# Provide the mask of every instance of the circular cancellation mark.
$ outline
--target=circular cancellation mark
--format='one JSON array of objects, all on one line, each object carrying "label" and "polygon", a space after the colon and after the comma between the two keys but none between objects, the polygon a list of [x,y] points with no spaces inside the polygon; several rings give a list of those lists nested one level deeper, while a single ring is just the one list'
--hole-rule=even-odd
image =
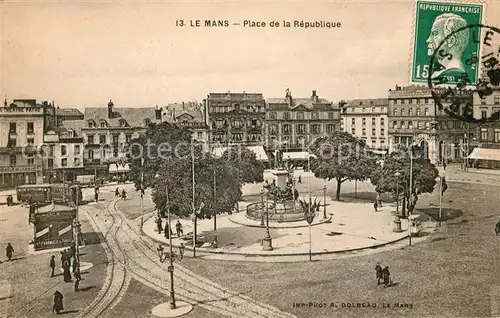
[{"label": "circular cancellation mark", "polygon": [[[478,95],[482,99],[492,94],[494,89],[500,88],[500,42],[500,28],[479,24],[472,24],[457,29],[446,36],[438,45],[431,57],[429,65],[428,86],[431,90],[432,96],[439,110],[454,118],[470,123],[498,122],[500,118],[500,109],[487,118],[475,119],[473,112],[473,107],[469,98],[465,98],[470,92],[465,88],[475,84]],[[482,46],[484,50],[480,58],[478,53],[463,57],[459,56],[461,52],[451,49],[464,34]],[[467,68],[482,68],[482,72],[478,76],[477,80],[470,78],[470,74],[462,69]],[[450,68],[446,65],[461,65],[465,60],[464,68],[457,67]],[[482,28],[486,30],[484,37],[480,37]],[[453,63],[455,59],[459,59],[458,63]],[[492,41],[497,40],[497,45]]]}]

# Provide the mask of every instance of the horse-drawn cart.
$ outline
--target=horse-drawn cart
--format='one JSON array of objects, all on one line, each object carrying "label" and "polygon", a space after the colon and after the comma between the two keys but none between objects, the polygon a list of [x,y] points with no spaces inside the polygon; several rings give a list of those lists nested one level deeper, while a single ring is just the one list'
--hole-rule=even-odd
[{"label": "horse-drawn cart", "polygon": [[410,215],[408,218],[410,233],[411,236],[420,236],[422,228],[421,222],[420,215]]}]

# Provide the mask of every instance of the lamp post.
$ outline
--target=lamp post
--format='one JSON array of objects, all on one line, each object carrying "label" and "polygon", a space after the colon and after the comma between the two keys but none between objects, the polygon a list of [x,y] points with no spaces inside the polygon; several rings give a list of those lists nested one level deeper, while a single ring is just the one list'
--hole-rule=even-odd
[{"label": "lamp post", "polygon": [[295,209],[296,203],[295,205],[296,201],[295,194],[296,187],[295,189],[296,179],[294,176],[292,179],[293,196],[293,210],[295,213]]},{"label": "lamp post", "polygon": [[[271,251],[273,250],[272,243],[272,239],[270,235],[269,228],[269,201],[267,197],[266,199],[266,232],[265,236],[263,240],[263,250],[266,251]],[[273,205],[276,206],[276,205],[277,204]]]},{"label": "lamp post", "polygon": [[191,140],[192,144],[191,144],[192,166],[192,202],[193,220],[194,224],[193,237],[193,258],[197,257],[196,256],[196,246],[197,224],[197,216],[195,208],[195,165],[194,144],[194,139],[192,138]]},{"label": "lamp post", "polygon": [[[171,310],[176,308],[175,296],[174,287],[174,273],[173,256],[172,235],[171,236],[169,232],[169,247],[170,257],[168,270],[170,273],[170,300],[169,304]],[[171,227],[171,222],[170,207],[168,193],[168,184],[166,187],[167,215],[168,221],[168,229],[166,229],[166,230],[170,231]]]},{"label": "lamp post", "polygon": [[144,189],[144,158],[141,158],[141,190],[140,188],[141,194],[141,202],[140,206],[141,212],[141,229],[144,224],[144,218],[143,211],[144,213],[143,204],[143,199],[144,193],[143,195]]},{"label": "lamp post", "polygon": [[326,219],[327,219],[326,208],[326,192],[327,188],[325,183],[323,187],[324,196],[323,213],[323,218]]},{"label": "lamp post", "polygon": [[261,197],[261,205],[260,209],[261,213],[261,224],[259,224],[263,227],[265,225],[264,222],[264,189],[261,189],[260,193]]},{"label": "lamp post", "polygon": [[396,211],[398,217],[399,215],[399,178],[401,175],[401,173],[397,172],[393,175],[396,177],[396,199],[397,207],[396,205],[397,210]]}]

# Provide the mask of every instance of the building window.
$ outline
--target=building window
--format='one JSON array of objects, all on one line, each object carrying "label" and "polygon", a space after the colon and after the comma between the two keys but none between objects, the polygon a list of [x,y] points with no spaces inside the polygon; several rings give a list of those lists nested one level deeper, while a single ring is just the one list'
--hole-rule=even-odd
[{"label": "building window", "polygon": [[328,119],[334,119],[334,112],[328,112]]},{"label": "building window", "polygon": [[494,98],[494,104],[496,105],[500,105],[500,95],[495,95]]},{"label": "building window", "polygon": [[276,112],[270,112],[269,116],[270,120],[276,120]]},{"label": "building window", "polygon": [[351,134],[353,135],[357,134],[356,133],[355,127],[352,127],[351,130]]},{"label": "building window", "polygon": [[311,131],[313,134],[317,134],[321,133],[321,125],[319,124],[312,124],[311,127]]},{"label": "building window", "polygon": [[74,151],[75,155],[79,155],[80,153],[80,145],[75,145],[74,147]]},{"label": "building window", "polygon": [[315,119],[316,120],[320,118],[319,113],[320,112],[313,112],[312,115],[312,119]]},{"label": "building window", "polygon": [[27,157],[27,164],[29,165],[33,165],[34,163],[34,157]]},{"label": "building window", "polygon": [[413,122],[411,121],[409,121],[408,124],[409,129],[413,129]]},{"label": "building window", "polygon": [[412,116],[412,109],[410,109],[412,108],[408,109],[408,116]]},{"label": "building window", "polygon": [[88,142],[88,144],[94,144],[94,135],[89,135],[87,136]]},{"label": "building window", "polygon": [[283,127],[283,132],[284,134],[288,134],[292,133],[292,127],[290,127],[290,124],[284,124]]},{"label": "building window", "polygon": [[425,104],[428,104],[429,103],[429,99],[427,98],[425,98],[424,101]]},{"label": "building window", "polygon": [[385,129],[383,128],[381,128],[380,132],[381,136],[384,136],[385,134]]},{"label": "building window", "polygon": [[420,104],[420,99],[418,98],[416,98],[416,104]]},{"label": "building window", "polygon": [[380,147],[381,149],[385,149],[385,141],[384,140],[380,140]]},{"label": "building window", "polygon": [[89,150],[88,154],[88,158],[92,160],[94,159],[94,154],[93,150]]},{"label": "building window", "polygon": [[412,104],[413,100],[414,99],[408,99],[408,104]]},{"label": "building window", "polygon": [[30,145],[34,145],[34,138],[32,137],[28,138],[27,139],[27,144]]},{"label": "building window", "polygon": [[382,116],[380,119],[380,125],[383,126],[384,126],[385,122],[384,118]]},{"label": "building window", "polygon": [[105,121],[101,121],[100,123],[100,127],[103,128],[107,127],[106,126],[106,122]]},{"label": "building window", "polygon": [[17,159],[16,155],[10,155],[9,160],[10,165],[16,165]]},{"label": "building window", "polygon": [[405,123],[406,122],[402,121],[400,123],[400,128],[404,128]]},{"label": "building window", "polygon": [[118,149],[114,148],[116,149],[113,149],[113,157],[116,157],[114,158],[118,157]]},{"label": "building window", "polygon": [[9,133],[14,134],[17,132],[17,128],[16,125],[17,127],[16,123],[9,123]]},{"label": "building window", "polygon": [[425,108],[424,113],[425,116],[428,116],[429,114],[429,109],[427,108]]},{"label": "building window", "polygon": [[376,124],[376,119],[374,118],[372,118],[372,126],[375,126]]},{"label": "building window", "polygon": [[305,125],[303,124],[299,124],[297,125],[298,131],[299,134],[305,133]]},{"label": "building window", "polygon": [[80,158],[74,158],[74,163],[73,164],[75,167],[80,166]]},{"label": "building window", "polygon": [[375,113],[375,107],[372,107],[372,113]]},{"label": "building window", "polygon": [[33,133],[34,133],[34,123],[32,122],[28,122],[27,125],[27,132],[28,134]]},{"label": "building window", "polygon": [[285,120],[289,120],[290,118],[290,113],[288,112],[284,112],[283,115],[283,119]]},{"label": "building window", "polygon": [[[144,119],[144,125],[145,127],[149,127],[150,123],[151,125],[151,120],[149,118],[145,118],[147,119]],[[126,121],[125,124],[126,126]]]},{"label": "building window", "polygon": [[417,108],[416,111],[416,116],[420,116],[420,108]]},{"label": "building window", "polygon": [[233,128],[240,129],[243,127],[243,124],[241,120],[237,119],[235,120],[233,120],[232,125]]},{"label": "building window", "polygon": [[275,125],[270,125],[270,133],[273,134],[277,134],[278,132],[277,126]]},{"label": "building window", "polygon": [[106,144],[106,135],[100,135],[99,138],[99,143],[102,145]]},{"label": "building window", "polygon": [[482,110],[481,113],[481,117],[482,119],[486,119],[487,117],[487,111],[486,110]]},{"label": "building window", "polygon": [[495,129],[494,132],[494,141],[496,142],[500,142],[500,129]]},{"label": "building window", "polygon": [[95,126],[95,122],[91,120],[89,120],[88,123],[88,127],[90,128],[94,128]]},{"label": "building window", "polygon": [[487,141],[488,137],[488,134],[487,129],[483,128],[481,130],[481,141]]},{"label": "building window", "polygon": [[112,138],[113,145],[116,145],[114,146],[118,145],[119,141],[119,135],[113,135]]},{"label": "building window", "polygon": [[351,120],[351,124],[354,125],[355,123],[355,118],[352,118]]},{"label": "building window", "polygon": [[202,140],[203,136],[202,138],[203,135],[202,132],[197,132],[197,138],[198,140]]},{"label": "building window", "polygon": [[366,118],[362,118],[362,124],[363,126],[366,125]]},{"label": "building window", "polygon": [[48,164],[48,168],[51,169],[53,169],[54,165],[54,159],[50,158],[49,157],[47,164]]},{"label": "building window", "polygon": [[405,99],[401,99],[401,104],[405,104],[406,100],[405,102]]},{"label": "building window", "polygon": [[371,148],[374,149],[376,148],[376,140],[372,139],[371,142]]},{"label": "building window", "polygon": [[240,104],[237,103],[233,105],[235,111],[240,111]]},{"label": "building window", "polygon": [[401,109],[401,116],[405,116],[405,114],[404,109]]},{"label": "building window", "polygon": [[486,98],[481,98],[481,105],[486,105]]},{"label": "building window", "polygon": [[61,156],[66,156],[67,154],[67,147],[65,145],[61,145]]},{"label": "building window", "polygon": [[393,121],[392,124],[393,129],[397,128],[397,121]]},{"label": "building window", "polygon": [[63,158],[61,161],[62,168],[63,167],[67,167],[67,158]]},{"label": "building window", "polygon": [[302,112],[298,112],[297,115],[297,119],[299,120],[303,120],[304,118],[304,113]]},{"label": "building window", "polygon": [[395,107],[393,110],[393,116],[397,116],[397,110]]},{"label": "building window", "polygon": [[366,136],[366,128],[362,128],[362,136]]},{"label": "building window", "polygon": [[335,130],[335,125],[333,124],[327,124],[326,127],[327,133],[333,133]]},{"label": "building window", "polygon": [[376,129],[374,128],[372,128],[372,136],[375,136],[376,134]]}]

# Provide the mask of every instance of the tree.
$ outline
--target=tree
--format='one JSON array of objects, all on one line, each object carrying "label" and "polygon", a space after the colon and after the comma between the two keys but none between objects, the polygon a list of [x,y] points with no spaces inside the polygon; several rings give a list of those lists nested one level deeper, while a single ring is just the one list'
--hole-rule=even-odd
[{"label": "tree", "polygon": [[230,165],[236,168],[238,171],[237,175],[240,179],[242,184],[249,183],[257,183],[265,181],[263,175],[264,173],[264,167],[263,163],[257,160],[255,153],[246,147],[242,146],[234,146],[225,150],[221,157],[221,160]]},{"label": "tree", "polygon": [[[438,171],[435,166],[431,164],[429,160],[424,158],[422,149],[418,148],[414,148],[414,152],[412,168],[413,193],[410,193],[410,156],[408,148],[400,146],[386,158],[383,165],[378,168],[371,176],[371,183],[376,186],[377,192],[384,193],[392,193],[394,196],[399,187],[399,196],[403,196],[403,207],[407,207],[411,212],[416,204],[419,195],[423,193],[432,193],[437,182],[436,179],[439,175]],[[396,178],[396,171],[401,175]]]},{"label": "tree", "polygon": [[340,200],[341,186],[344,181],[351,180],[364,181],[370,177],[372,171],[377,168],[376,157],[367,147],[364,141],[356,138],[345,132],[339,132],[326,137],[318,138],[311,147],[311,151],[317,157],[310,159],[311,170],[316,177],[329,180],[335,179],[337,183],[336,196],[336,200]]},{"label": "tree", "polygon": [[191,142],[191,131],[185,128],[182,128],[176,125],[164,122],[160,124],[150,124],[145,133],[141,135],[137,138],[132,140],[127,156],[127,160],[130,168],[130,178],[134,181],[136,188],[140,188],[141,178],[141,159],[144,159],[144,188],[149,187],[154,185],[154,178],[164,158],[179,156],[179,152],[185,155],[189,153],[189,146]]}]

